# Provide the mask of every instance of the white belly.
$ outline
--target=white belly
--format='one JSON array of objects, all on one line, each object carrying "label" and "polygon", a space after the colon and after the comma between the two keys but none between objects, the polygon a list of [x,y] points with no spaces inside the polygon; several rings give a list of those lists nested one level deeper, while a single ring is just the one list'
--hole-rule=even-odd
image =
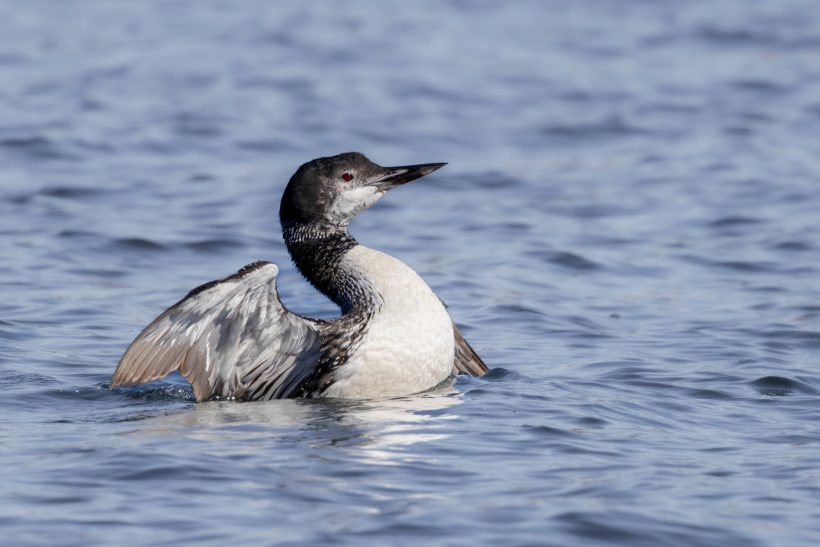
[{"label": "white belly", "polygon": [[421,392],[437,385],[446,380],[453,370],[455,341],[452,321],[442,303],[420,276],[402,262],[383,253],[357,245],[344,256],[347,266],[357,269],[381,296],[381,306],[369,323],[363,339],[349,361],[334,371],[334,382],[324,394],[329,397],[354,398],[371,398],[392,397]]}]

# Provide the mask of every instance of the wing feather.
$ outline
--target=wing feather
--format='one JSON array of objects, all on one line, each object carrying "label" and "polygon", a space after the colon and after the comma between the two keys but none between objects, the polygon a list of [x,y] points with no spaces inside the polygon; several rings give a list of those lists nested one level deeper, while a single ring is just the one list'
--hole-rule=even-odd
[{"label": "wing feather", "polygon": [[245,399],[288,398],[313,370],[319,359],[320,335],[317,323],[292,313],[283,306],[276,291],[275,280],[279,269],[271,262],[256,262],[225,278],[207,283],[193,290],[184,298],[150,323],[131,344],[121,359],[111,381],[111,386],[132,385],[159,379],[177,369],[191,384],[197,401],[218,397]]}]

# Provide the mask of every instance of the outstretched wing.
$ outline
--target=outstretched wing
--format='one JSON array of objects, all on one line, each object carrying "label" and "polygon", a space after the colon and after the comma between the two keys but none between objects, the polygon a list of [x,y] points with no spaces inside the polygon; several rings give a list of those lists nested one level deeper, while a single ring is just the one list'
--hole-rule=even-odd
[{"label": "outstretched wing", "polygon": [[283,306],[276,291],[275,283],[278,267],[270,262],[261,261],[245,266],[235,274],[198,287],[148,325],[131,344],[121,359],[111,381],[111,387],[138,384],[161,378],[177,369],[191,383],[197,402],[217,397],[247,400],[264,400],[290,397],[302,381],[312,373],[319,360],[320,339],[318,323],[292,313]]},{"label": "outstretched wing", "polygon": [[475,377],[479,377],[488,372],[488,367],[467,342],[464,338],[454,323],[453,327],[455,338],[455,354],[453,375],[466,374]]}]

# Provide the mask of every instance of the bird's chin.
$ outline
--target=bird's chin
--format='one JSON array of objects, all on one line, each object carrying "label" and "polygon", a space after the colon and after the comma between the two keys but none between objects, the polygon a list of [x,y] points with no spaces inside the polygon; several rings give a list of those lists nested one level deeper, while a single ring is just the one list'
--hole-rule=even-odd
[{"label": "bird's chin", "polygon": [[347,190],[338,195],[328,213],[328,217],[333,223],[346,226],[357,214],[370,207],[374,204],[383,196],[385,191],[371,185],[367,185]]}]

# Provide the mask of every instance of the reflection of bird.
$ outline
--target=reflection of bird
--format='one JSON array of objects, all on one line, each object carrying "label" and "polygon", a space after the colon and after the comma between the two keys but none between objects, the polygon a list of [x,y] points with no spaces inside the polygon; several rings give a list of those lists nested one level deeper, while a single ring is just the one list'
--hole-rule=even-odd
[{"label": "reflection of bird", "polygon": [[360,153],[349,153],[317,159],[302,165],[291,178],[281,201],[280,217],[285,243],[298,269],[313,285],[341,308],[342,316],[332,321],[304,318],[285,309],[274,287],[278,266],[264,261],[249,264],[234,274],[196,288],[152,322],[129,346],[112,377],[111,386],[132,385],[158,379],[177,369],[189,380],[198,401],[214,398],[249,400],[303,397],[378,398],[422,392],[461,372],[478,377],[488,369],[460,334],[441,301],[415,271],[397,259],[358,244],[346,228],[355,215],[374,204],[386,191],[431,173],[444,165],[440,163],[386,168],[373,163]]}]

